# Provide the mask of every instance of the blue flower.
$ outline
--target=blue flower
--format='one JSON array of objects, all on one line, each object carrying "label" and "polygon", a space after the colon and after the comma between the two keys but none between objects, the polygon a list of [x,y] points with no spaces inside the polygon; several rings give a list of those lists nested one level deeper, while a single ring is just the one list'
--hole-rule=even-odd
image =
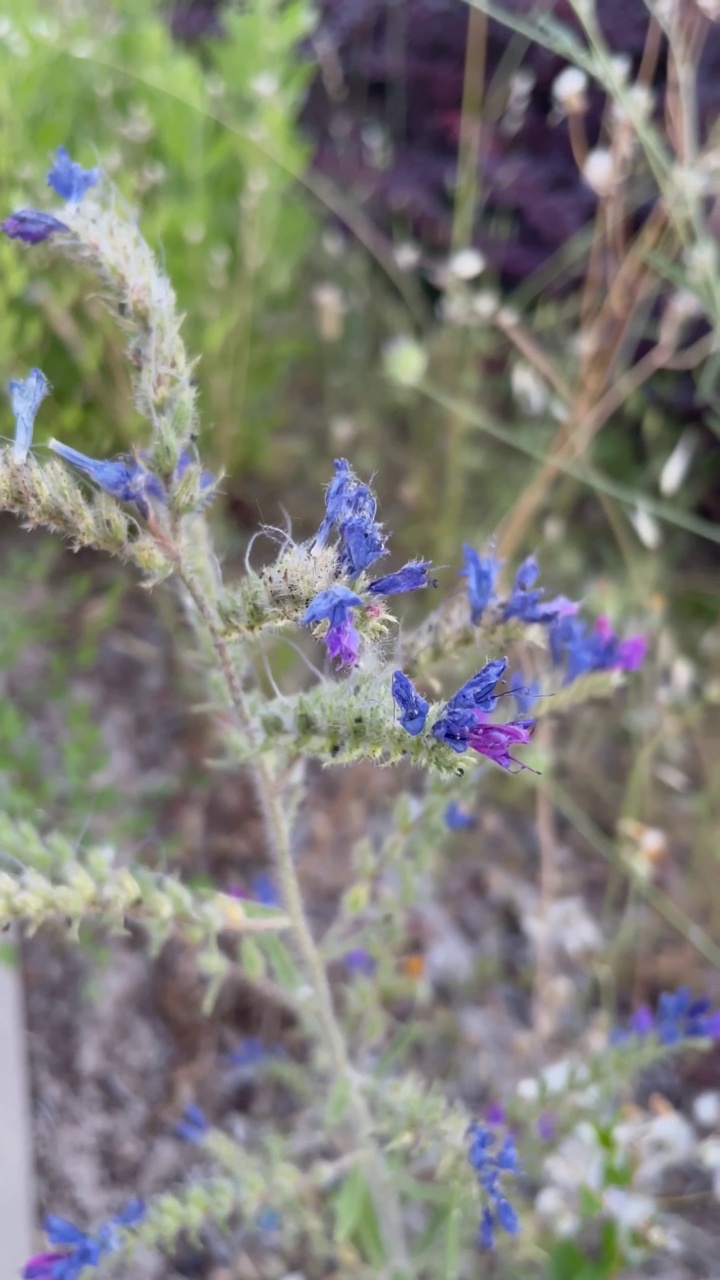
[{"label": "blue flower", "polygon": [[102,489],[121,501],[134,504],[145,518],[149,515],[149,497],[164,501],[166,496],[162,482],[136,459],[122,456],[108,460],[95,460],[52,438],[48,446],[67,462],[81,471]]},{"label": "blue flower", "polygon": [[95,1236],[81,1230],[65,1219],[56,1215],[49,1215],[45,1223],[45,1230],[49,1244],[53,1246],[54,1252],[36,1255],[28,1261],[23,1271],[24,1280],[74,1280],[82,1274],[85,1268],[97,1266],[102,1258],[120,1248],[122,1229],[137,1225],[146,1214],[146,1206],[142,1200],[133,1200],[124,1209],[100,1228]]},{"label": "blue flower", "polygon": [[47,175],[47,182],[60,197],[69,202],[77,202],[81,200],[87,190],[98,183],[102,175],[102,170],[98,168],[87,170],[77,163],[71,160],[67,150],[64,146],[59,145],[53,165]]},{"label": "blue flower", "polygon": [[492,712],[497,704],[497,695],[492,691],[507,668],[507,658],[489,662],[460,688],[447,703],[444,713],[433,725],[432,734],[458,753],[467,751],[471,734],[478,724],[478,712],[482,715]]},{"label": "blue flower", "polygon": [[665,1045],[675,1045],[687,1039],[707,1038],[720,1041],[720,1010],[713,1011],[710,999],[706,997],[693,998],[688,988],[681,988],[674,992],[664,992],[659,995],[655,1015],[647,1005],[639,1006],[632,1015],[627,1029],[617,1028],[611,1035],[611,1043],[625,1043],[634,1036],[641,1038],[648,1035],[654,1035]]},{"label": "blue flower", "polygon": [[495,708],[500,695],[494,693],[495,686],[507,668],[507,658],[490,661],[485,667],[462,686],[448,702],[443,713],[432,727],[433,735],[457,753],[464,753],[469,747],[492,760],[506,770],[510,770],[514,764],[521,770],[529,768],[516,759],[509,750],[514,745],[526,745],[530,740],[536,723],[530,719],[520,719],[503,724],[487,723],[487,717]]},{"label": "blue flower", "polygon": [[477,1176],[484,1202],[479,1231],[479,1244],[484,1249],[491,1249],[494,1245],[494,1230],[496,1224],[510,1235],[517,1235],[520,1229],[518,1217],[513,1207],[504,1195],[501,1186],[501,1177],[505,1174],[520,1176],[521,1172],[519,1166],[513,1138],[508,1135],[497,1149],[497,1136],[486,1126],[474,1121],[468,1128],[466,1136],[469,1140],[468,1159]]},{"label": "blue flower", "polygon": [[274,1046],[268,1049],[258,1037],[248,1036],[233,1050],[227,1056],[228,1063],[237,1068],[251,1070],[273,1058],[280,1057],[281,1051]]},{"label": "blue flower", "polygon": [[51,214],[29,208],[22,208],[14,212],[0,225],[0,229],[11,239],[18,239],[29,244],[36,244],[42,242],[54,234],[60,232],[68,232],[70,228]]},{"label": "blue flower", "polygon": [[361,483],[355,475],[346,459],[336,459],[334,465],[336,474],[327,489],[325,501],[326,515],[314,539],[314,547],[319,550],[325,546],[333,527],[338,527],[352,518],[359,518],[367,524],[373,523],[376,511],[376,501],[369,487]]},{"label": "blue flower", "polygon": [[432,561],[415,561],[407,564],[399,570],[369,584],[368,590],[373,593],[381,595],[388,595],[411,591],[428,586],[427,571]]},{"label": "blue flower", "polygon": [[400,725],[412,736],[416,736],[423,730],[429,708],[429,704],[422,696],[418,694],[409,678],[401,671],[397,670],[392,675],[392,696],[400,710]]},{"label": "blue flower", "polygon": [[340,568],[349,578],[355,578],[377,560],[387,554],[384,538],[380,526],[358,515],[343,522],[340,527],[342,548],[340,554]]},{"label": "blue flower", "polygon": [[446,825],[450,830],[473,829],[477,826],[477,820],[473,815],[464,811],[456,801],[451,801],[447,806],[445,810],[444,817]]},{"label": "blue flower", "polygon": [[282,902],[279,891],[271,875],[267,872],[260,872],[253,876],[250,887],[253,899],[262,905],[269,907],[282,907]]},{"label": "blue flower", "polygon": [[561,596],[544,603],[540,600],[544,593],[541,588],[532,589],[539,574],[539,567],[535,558],[531,555],[518,567],[512,590],[504,605],[502,617],[506,620],[515,617],[527,623],[551,623],[557,618],[575,612],[578,606],[566,598]]},{"label": "blue flower", "polygon": [[328,621],[331,627],[338,627],[351,616],[350,610],[354,607],[362,604],[361,598],[345,586],[338,585],[319,593],[312,601],[306,610],[301,620],[301,625],[307,626],[317,624],[324,620]]},{"label": "blue flower", "polygon": [[266,1206],[259,1210],[256,1219],[256,1226],[262,1235],[274,1235],[281,1229],[282,1219],[278,1210],[270,1206]]},{"label": "blue flower", "polygon": [[471,618],[474,625],[479,622],[486,608],[496,600],[495,585],[502,562],[491,555],[482,558],[470,545],[463,544],[465,567],[459,574],[467,578],[467,588],[471,611]]},{"label": "blue flower", "polygon": [[210,1127],[203,1111],[196,1103],[189,1103],[185,1109],[182,1120],[173,1127],[175,1135],[187,1142],[198,1143],[202,1142]]},{"label": "blue flower", "polygon": [[50,390],[50,384],[40,369],[32,368],[26,379],[12,380],[8,383],[8,390],[10,395],[12,410],[16,420],[16,430],[12,457],[15,463],[21,463],[26,460],[32,441],[35,418],[41,402]]}]

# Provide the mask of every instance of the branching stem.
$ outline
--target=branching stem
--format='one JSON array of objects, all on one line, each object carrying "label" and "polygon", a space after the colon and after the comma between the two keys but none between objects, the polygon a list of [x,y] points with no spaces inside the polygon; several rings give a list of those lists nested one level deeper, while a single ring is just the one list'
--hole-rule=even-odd
[{"label": "branching stem", "polygon": [[[385,1247],[388,1280],[410,1280],[412,1273],[407,1249],[400,1205],[382,1152],[374,1136],[374,1121],[360,1079],[350,1060],[344,1035],[335,1013],[331,989],[323,961],[316,946],[306,915],[292,852],[290,833],[277,782],[267,761],[259,756],[251,767],[254,782],[268,841],[278,875],[282,899],[313,995],[317,1022],[336,1077],[347,1089],[349,1114],[356,1139],[366,1153],[370,1189]],[[218,666],[223,676],[233,709],[243,730],[252,740],[253,728],[241,679],[227,641],[193,572],[180,561],[180,576],[210,637]]]}]

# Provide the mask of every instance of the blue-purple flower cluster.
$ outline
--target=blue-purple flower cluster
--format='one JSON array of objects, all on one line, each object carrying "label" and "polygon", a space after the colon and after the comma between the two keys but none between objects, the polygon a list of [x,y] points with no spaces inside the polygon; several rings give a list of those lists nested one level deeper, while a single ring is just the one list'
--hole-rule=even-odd
[{"label": "blue-purple flower cluster", "polygon": [[[538,561],[531,555],[518,568],[510,593],[500,606],[500,618],[505,621],[516,619],[525,623],[547,625],[552,658],[555,666],[565,666],[565,685],[588,672],[616,669],[634,671],[641,666],[646,654],[647,645],[643,635],[634,635],[623,641],[616,636],[608,619],[602,616],[597,619],[592,631],[578,615],[580,605],[563,596],[543,601],[544,590],[535,585],[539,574]],[[479,623],[486,609],[498,601],[495,587],[502,563],[492,555],[481,556],[470,546],[463,547],[465,562],[461,575],[467,578],[467,589],[473,625]]]},{"label": "blue-purple flower cluster", "polygon": [[62,1217],[51,1215],[45,1221],[45,1231],[51,1250],[33,1256],[27,1263],[23,1271],[23,1280],[76,1280],[86,1268],[97,1267],[103,1258],[120,1248],[122,1230],[139,1224],[144,1218],[146,1211],[145,1203],[139,1199],[128,1203],[123,1210],[105,1224],[94,1234],[86,1233]]},{"label": "blue-purple flower cluster", "polygon": [[[65,147],[61,146],[57,151],[53,164],[47,175],[47,182],[59,196],[70,204],[78,203],[90,188],[96,185],[102,176],[100,168],[86,169],[72,161]],[[22,208],[15,211],[0,225],[0,229],[10,238],[17,239],[29,244],[37,244],[60,232],[67,232],[71,229],[54,215],[32,208]]]},{"label": "blue-purple flower cluster", "polygon": [[486,1126],[475,1120],[469,1127],[466,1135],[469,1141],[468,1158],[471,1167],[475,1170],[483,1196],[484,1202],[479,1230],[478,1241],[481,1248],[490,1250],[494,1245],[496,1224],[510,1235],[518,1235],[520,1228],[517,1213],[503,1193],[500,1179],[506,1174],[517,1176],[521,1173],[513,1138],[508,1134],[498,1147],[499,1138]]},{"label": "blue-purple flower cluster", "polygon": [[[353,582],[379,559],[388,554],[382,526],[376,521],[377,502],[371,488],[356,477],[346,459],[337,459],[334,464],[335,474],[326,491],[326,513],[310,548],[312,555],[322,551],[334,530],[338,535],[337,577]],[[360,648],[360,636],[355,625],[353,610],[363,606],[363,598],[345,584],[339,583],[318,594],[310,603],[301,620],[301,625],[309,626],[328,621],[324,639],[328,656],[342,665],[353,666],[357,664]],[[395,572],[370,582],[366,589],[371,596],[385,596],[417,590],[428,585],[427,571],[431,561],[412,561]]]},{"label": "blue-purple flower cluster", "polygon": [[[451,697],[432,726],[432,735],[460,755],[471,748],[509,771],[530,770],[510,752],[512,747],[529,744],[535,726],[534,719],[522,718],[504,723],[492,723],[486,718],[495,710],[500,696],[495,690],[508,665],[506,657],[489,662]],[[401,713],[400,724],[414,737],[423,730],[429,707],[403,672],[395,671],[392,681],[392,695]],[[517,686],[512,690],[517,698]]]},{"label": "blue-purple flower cluster", "polygon": [[557,667],[565,666],[564,684],[568,684],[582,675],[593,671],[616,670],[634,671],[639,669],[646,657],[647,643],[643,635],[637,634],[622,641],[616,636],[608,618],[602,615],[597,618],[593,630],[589,631],[581,618],[569,616],[558,617],[550,626],[549,637],[552,660]]},{"label": "blue-purple flower cluster", "polygon": [[626,1028],[620,1028],[613,1031],[612,1039],[614,1043],[624,1043],[636,1037],[656,1036],[662,1044],[671,1046],[688,1039],[706,1038],[720,1041],[720,1010],[713,1010],[711,1000],[706,997],[693,998],[688,988],[681,988],[674,992],[664,992],[659,996],[655,1013],[646,1005],[640,1006],[632,1015]]}]

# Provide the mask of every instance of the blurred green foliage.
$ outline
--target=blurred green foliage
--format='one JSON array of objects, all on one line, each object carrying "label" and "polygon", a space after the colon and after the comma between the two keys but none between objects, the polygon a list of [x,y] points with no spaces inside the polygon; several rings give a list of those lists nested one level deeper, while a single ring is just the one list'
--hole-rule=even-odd
[{"label": "blurred green foliage", "polygon": [[[236,474],[267,463],[269,442],[282,410],[277,381],[303,353],[306,316],[293,311],[293,287],[312,238],[313,220],[297,189],[308,156],[294,124],[310,70],[297,56],[297,45],[309,27],[311,12],[304,0],[253,0],[225,19],[226,37],[192,53],[174,43],[161,16],[153,16],[144,0],[119,0],[108,8],[88,0],[45,5],[39,0],[7,0],[0,23],[0,183],[3,211],[24,205],[53,208],[57,200],[36,178],[43,161],[61,143],[81,162],[102,165],[128,200],[142,204],[143,231],[165,264],[187,316],[186,342],[199,356],[203,417],[209,429],[204,452]],[[106,454],[130,444],[138,435],[119,336],[82,275],[55,261],[47,248],[25,250],[3,239],[0,249],[0,377],[24,376],[31,365],[41,365],[55,388],[52,412],[41,415],[38,437],[52,433],[91,453]]]}]

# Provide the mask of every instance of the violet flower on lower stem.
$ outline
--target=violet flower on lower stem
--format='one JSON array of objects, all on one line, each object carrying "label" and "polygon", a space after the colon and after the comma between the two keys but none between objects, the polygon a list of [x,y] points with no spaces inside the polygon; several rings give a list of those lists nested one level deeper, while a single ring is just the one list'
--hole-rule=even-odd
[{"label": "violet flower on lower stem", "polygon": [[356,665],[359,653],[360,637],[353,624],[352,608],[362,605],[361,598],[347,587],[339,585],[321,592],[313,599],[300,620],[300,625],[309,626],[328,620],[329,626],[324,638],[328,654],[331,659],[339,659],[342,665]]}]

